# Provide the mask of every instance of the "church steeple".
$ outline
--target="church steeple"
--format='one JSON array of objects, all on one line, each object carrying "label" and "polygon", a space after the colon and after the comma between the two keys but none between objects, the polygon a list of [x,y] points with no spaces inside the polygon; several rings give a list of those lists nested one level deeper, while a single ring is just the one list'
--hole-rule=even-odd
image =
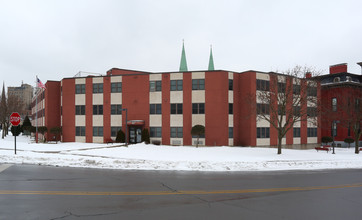
[{"label": "church steeple", "polygon": [[184,46],[184,42],[183,41],[182,52],[180,66],[179,71],[182,72],[187,72],[188,70],[187,66],[186,57]]},{"label": "church steeple", "polygon": [[208,69],[209,71],[213,71],[214,69],[214,64],[212,52],[212,46],[210,46],[210,53],[209,62]]}]

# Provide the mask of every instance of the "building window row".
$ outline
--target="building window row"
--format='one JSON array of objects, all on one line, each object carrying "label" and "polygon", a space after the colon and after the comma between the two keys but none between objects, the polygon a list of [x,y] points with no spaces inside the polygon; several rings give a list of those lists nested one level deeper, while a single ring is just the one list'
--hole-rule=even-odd
[{"label": "building window row", "polygon": [[75,108],[75,114],[78,115],[85,115],[85,105],[76,105]]},{"label": "building window row", "polygon": [[307,128],[307,137],[317,137],[317,128]]},{"label": "building window row", "polygon": [[256,82],[256,89],[260,91],[268,91],[270,90],[269,81],[265,80],[263,80],[257,79]]},{"label": "building window row", "polygon": [[192,90],[205,90],[205,79],[193,79],[192,82]]},{"label": "building window row", "polygon": [[293,128],[293,137],[301,137],[300,132],[300,128]]},{"label": "building window row", "polygon": [[257,138],[270,138],[270,128],[268,127],[258,127],[257,130]]},{"label": "building window row", "polygon": [[182,138],[183,136],[183,127],[171,127],[170,130],[170,137],[173,138]]},{"label": "building window row", "polygon": [[93,127],[93,136],[98,137],[103,137],[103,127]]},{"label": "building window row", "polygon": [[232,92],[233,88],[233,80],[231,79],[229,79],[229,90],[231,90]]},{"label": "building window row", "polygon": [[160,127],[150,127],[150,137],[162,137],[162,128]]},{"label": "building window row", "polygon": [[121,115],[122,113],[122,105],[120,104],[118,105],[111,105],[111,115]]},{"label": "building window row", "polygon": [[183,105],[182,103],[179,103],[175,104],[171,104],[171,114],[183,114]]},{"label": "building window row", "polygon": [[116,137],[118,132],[119,131],[123,128],[121,127],[112,126],[111,129],[111,137]]},{"label": "building window row", "polygon": [[93,115],[103,115],[103,105],[93,105]]},{"label": "building window row", "polygon": [[170,90],[173,91],[182,91],[183,89],[183,81],[181,80],[170,80]]},{"label": "building window row", "polygon": [[162,90],[162,82],[160,81],[150,81],[150,92],[162,91],[160,90]]},{"label": "building window row", "polygon": [[308,87],[307,90],[307,96],[310,96],[317,97],[317,87]]},{"label": "building window row", "polygon": [[162,114],[162,111],[161,104],[150,104],[150,114]]},{"label": "building window row", "polygon": [[233,138],[233,127],[229,127],[228,131],[229,129],[229,138]]},{"label": "building window row", "polygon": [[76,136],[85,136],[85,126],[77,126],[76,128],[75,126]]},{"label": "building window row", "polygon": [[93,93],[103,93],[103,83],[96,83],[94,84],[93,85]]},{"label": "building window row", "polygon": [[193,103],[192,106],[192,114],[205,114],[205,104],[203,103]]},{"label": "building window row", "polygon": [[257,103],[257,114],[265,115],[269,115],[269,104],[265,104]]},{"label": "building window row", "polygon": [[229,114],[233,114],[233,103],[229,103]]},{"label": "building window row", "polygon": [[121,93],[122,91],[122,82],[114,82],[116,83],[111,83],[111,93]]},{"label": "building window row", "polygon": [[75,87],[75,94],[85,94],[85,84],[76,84]]}]

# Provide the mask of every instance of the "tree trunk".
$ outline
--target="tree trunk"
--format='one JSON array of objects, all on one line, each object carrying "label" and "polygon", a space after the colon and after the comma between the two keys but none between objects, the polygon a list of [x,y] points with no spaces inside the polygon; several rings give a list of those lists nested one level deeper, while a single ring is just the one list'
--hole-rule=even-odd
[{"label": "tree trunk", "polygon": [[197,139],[196,148],[198,148],[199,138],[199,136],[197,136]]},{"label": "tree trunk", "polygon": [[282,145],[281,147],[282,143],[282,137],[278,137],[278,153],[276,154],[281,154],[282,152]]},{"label": "tree trunk", "polygon": [[358,135],[355,135],[355,154],[359,154],[359,139],[360,135],[356,136]]}]

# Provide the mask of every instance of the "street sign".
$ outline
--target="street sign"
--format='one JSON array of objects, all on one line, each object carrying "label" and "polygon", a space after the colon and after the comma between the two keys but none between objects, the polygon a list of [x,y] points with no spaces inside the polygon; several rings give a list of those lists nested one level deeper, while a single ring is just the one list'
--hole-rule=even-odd
[{"label": "street sign", "polygon": [[10,121],[13,126],[18,126],[20,124],[21,118],[19,114],[20,113],[14,112],[10,115]]}]

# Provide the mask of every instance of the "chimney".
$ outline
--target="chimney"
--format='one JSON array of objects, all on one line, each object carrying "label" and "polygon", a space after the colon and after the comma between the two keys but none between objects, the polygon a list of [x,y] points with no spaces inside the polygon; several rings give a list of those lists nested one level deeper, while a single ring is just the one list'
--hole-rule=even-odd
[{"label": "chimney", "polygon": [[335,74],[340,73],[347,72],[347,63],[340,63],[342,64],[332,65],[330,67],[330,74]]},{"label": "chimney", "polygon": [[307,72],[305,76],[305,78],[311,78],[312,76],[313,75],[309,72]]}]

